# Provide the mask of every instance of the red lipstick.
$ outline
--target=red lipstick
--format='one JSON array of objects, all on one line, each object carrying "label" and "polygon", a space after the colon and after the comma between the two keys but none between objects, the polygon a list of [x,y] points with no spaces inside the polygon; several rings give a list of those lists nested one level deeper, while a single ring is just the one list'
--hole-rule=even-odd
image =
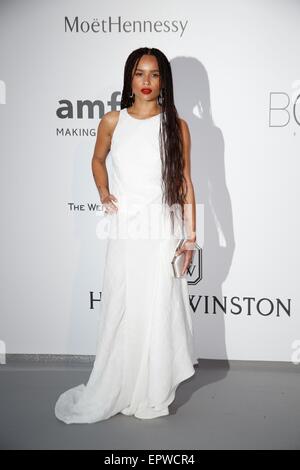
[{"label": "red lipstick", "polygon": [[145,94],[150,94],[152,91],[152,89],[148,88],[145,88],[141,89],[141,92]]}]

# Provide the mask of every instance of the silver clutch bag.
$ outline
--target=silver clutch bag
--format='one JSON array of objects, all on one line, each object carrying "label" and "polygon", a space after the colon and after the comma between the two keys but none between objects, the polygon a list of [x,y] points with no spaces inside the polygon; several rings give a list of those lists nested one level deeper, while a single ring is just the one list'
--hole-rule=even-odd
[{"label": "silver clutch bag", "polygon": [[[185,274],[183,275],[181,274],[183,269],[185,258],[185,253],[183,252],[178,255],[176,254],[177,250],[181,247],[186,240],[187,239],[181,239],[178,243],[175,250],[175,253],[171,262],[173,271],[173,274],[175,278],[181,278],[185,276]],[[195,249],[201,249],[197,243],[195,243]]]}]

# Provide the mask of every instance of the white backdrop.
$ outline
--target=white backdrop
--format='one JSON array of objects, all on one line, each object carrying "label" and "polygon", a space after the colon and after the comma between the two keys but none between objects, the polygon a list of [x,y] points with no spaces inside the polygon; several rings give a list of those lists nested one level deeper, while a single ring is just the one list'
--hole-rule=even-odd
[{"label": "white backdrop", "polygon": [[[198,241],[203,249],[204,279],[195,285],[189,285],[197,354],[201,358],[284,361],[299,359],[300,322],[299,317],[299,194],[299,137],[300,109],[297,99],[300,88],[299,42],[300,2],[295,0],[268,0],[153,1],[147,4],[136,1],[0,1],[1,219],[2,275],[0,340],[8,353],[73,354],[95,354],[98,317],[101,313],[101,291],[106,241],[96,235],[102,209],[90,167],[98,123],[105,112],[120,108],[124,63],[131,51],[142,46],[157,47],[165,53],[171,62],[174,77],[175,99],[179,115],[189,123],[192,140],[192,174],[198,206]],[[99,101],[100,107],[84,108],[81,116],[77,104],[83,100]]]}]

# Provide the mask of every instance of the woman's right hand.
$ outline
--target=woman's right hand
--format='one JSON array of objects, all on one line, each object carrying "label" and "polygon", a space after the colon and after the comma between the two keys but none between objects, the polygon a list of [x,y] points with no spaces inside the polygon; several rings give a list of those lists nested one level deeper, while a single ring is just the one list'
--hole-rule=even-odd
[{"label": "woman's right hand", "polygon": [[112,194],[109,194],[102,198],[101,197],[101,202],[105,208],[105,213],[113,213],[118,211],[118,207],[115,205],[113,201],[118,202],[117,198]]}]

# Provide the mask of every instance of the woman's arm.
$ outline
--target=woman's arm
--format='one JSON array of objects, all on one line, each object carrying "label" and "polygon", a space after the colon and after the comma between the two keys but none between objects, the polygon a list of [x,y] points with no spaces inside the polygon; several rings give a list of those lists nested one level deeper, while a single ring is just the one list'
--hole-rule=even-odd
[{"label": "woman's arm", "polygon": [[97,131],[97,136],[95,145],[91,164],[92,168],[93,177],[99,193],[101,202],[103,198],[109,194],[109,186],[108,175],[105,162],[108,154],[110,150],[111,141],[109,120],[105,114],[100,121]]},{"label": "woman's arm", "polygon": [[107,204],[107,208],[112,208],[116,210],[117,208],[112,201],[117,201],[114,195],[110,194],[109,185],[108,174],[106,166],[106,159],[110,150],[112,133],[117,123],[118,117],[118,112],[113,111],[105,114],[102,118],[98,126],[95,146],[91,164],[94,180],[98,190],[101,202]]},{"label": "woman's arm", "polygon": [[184,225],[187,239],[180,249],[178,250],[178,254],[185,251],[185,256],[184,265],[182,271],[182,275],[186,274],[188,268],[192,261],[196,242],[196,208],[194,190],[191,178],[191,168],[190,157],[191,141],[189,129],[187,123],[182,119],[180,119],[180,123],[183,143],[183,154],[184,164],[183,173],[186,181],[187,191],[184,207]]},{"label": "woman's arm", "polygon": [[191,177],[191,164],[190,157],[191,143],[191,139],[188,124],[182,119],[180,119],[181,129],[183,140],[183,151],[184,167],[183,172],[186,180],[187,188],[187,193],[185,201],[184,212],[184,219],[186,234],[188,239],[193,242],[196,242],[196,207],[194,189]]}]

